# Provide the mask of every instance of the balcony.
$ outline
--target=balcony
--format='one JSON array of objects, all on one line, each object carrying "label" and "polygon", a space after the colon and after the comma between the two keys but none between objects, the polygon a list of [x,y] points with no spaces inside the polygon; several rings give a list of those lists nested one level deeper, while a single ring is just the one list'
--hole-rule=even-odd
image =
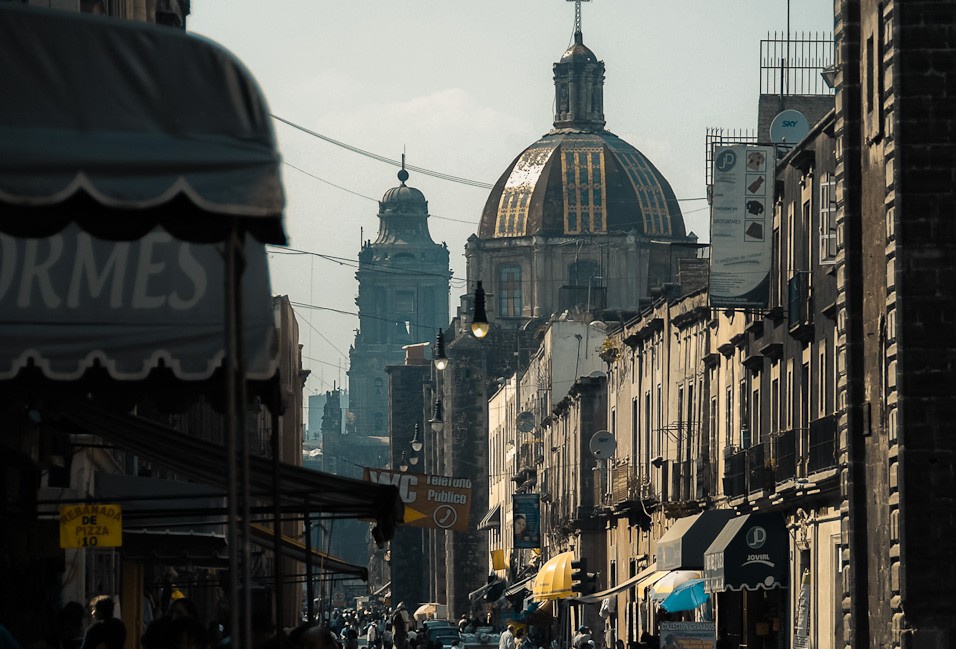
[{"label": "balcony", "polygon": [[799,272],[788,281],[788,329],[791,336],[796,339],[805,342],[812,340],[814,333],[813,312],[813,298],[810,283],[810,274],[803,272]]},{"label": "balcony", "polygon": [[837,447],[836,442],[837,424],[835,415],[829,415],[810,422],[808,446],[808,475],[837,467]]},{"label": "balcony", "polygon": [[797,478],[797,446],[798,436],[796,430],[789,430],[776,433],[773,437],[773,453],[775,478],[777,483],[785,482]]},{"label": "balcony", "polygon": [[725,451],[723,486],[724,493],[727,497],[732,498],[743,496],[748,493],[747,484],[748,473],[747,458],[747,450],[734,447],[728,447]]},{"label": "balcony", "polygon": [[774,483],[774,473],[772,468],[769,463],[769,443],[761,443],[753,446],[747,449],[748,459],[748,491],[752,492],[768,490],[772,490]]}]

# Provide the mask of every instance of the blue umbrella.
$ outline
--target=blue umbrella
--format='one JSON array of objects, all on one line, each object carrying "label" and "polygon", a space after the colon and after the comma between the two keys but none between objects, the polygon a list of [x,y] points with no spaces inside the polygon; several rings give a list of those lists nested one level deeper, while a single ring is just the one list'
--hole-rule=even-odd
[{"label": "blue umbrella", "polygon": [[693,610],[707,602],[710,596],[704,591],[704,579],[693,579],[682,584],[673,590],[671,594],[661,603],[661,607],[667,612],[672,613]]}]

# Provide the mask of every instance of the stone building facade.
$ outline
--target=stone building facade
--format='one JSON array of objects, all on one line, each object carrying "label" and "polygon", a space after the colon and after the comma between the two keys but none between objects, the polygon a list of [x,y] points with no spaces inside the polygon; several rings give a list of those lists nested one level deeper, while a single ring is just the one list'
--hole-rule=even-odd
[{"label": "stone building facade", "polygon": [[953,433],[956,390],[953,362],[952,314],[956,201],[953,191],[956,156],[953,108],[956,76],[951,65],[956,47],[956,3],[844,0],[836,4],[835,24],[839,56],[837,71],[837,213],[842,242],[837,259],[839,330],[838,334],[841,467],[845,619],[843,636],[847,647],[943,647],[956,643],[956,559],[947,540],[956,535],[956,437]]},{"label": "stone building facade", "polygon": [[404,364],[404,346],[434,339],[436,331],[448,324],[449,256],[447,246],[432,241],[427,225],[428,205],[422,192],[405,184],[408,175],[403,168],[399,173],[401,184],[386,193],[379,205],[380,226],[377,239],[363,243],[356,277],[359,287],[356,303],[359,311],[359,330],[349,353],[349,379],[350,401],[346,428],[357,435],[388,436],[388,419],[386,366]]}]

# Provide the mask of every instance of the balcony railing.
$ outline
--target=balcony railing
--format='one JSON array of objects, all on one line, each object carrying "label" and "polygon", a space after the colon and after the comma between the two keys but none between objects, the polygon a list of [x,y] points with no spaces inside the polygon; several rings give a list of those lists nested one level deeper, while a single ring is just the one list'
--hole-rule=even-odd
[{"label": "balcony railing", "polygon": [[808,470],[810,474],[837,467],[836,444],[836,438],[837,424],[835,415],[829,415],[810,422],[809,433],[808,462]]},{"label": "balcony railing", "polygon": [[798,436],[796,430],[788,430],[776,433],[773,438],[773,450],[775,477],[778,483],[798,478],[797,469],[797,444]]},{"label": "balcony railing", "polygon": [[813,337],[813,298],[810,283],[810,274],[803,272],[799,272],[788,281],[788,328],[791,336],[805,342]]},{"label": "balcony railing", "polygon": [[725,465],[723,481],[724,493],[727,496],[732,498],[746,495],[748,493],[747,486],[748,471],[747,458],[747,449],[742,449],[728,455],[725,459]]},{"label": "balcony railing", "polygon": [[774,482],[773,471],[769,464],[769,443],[761,443],[753,446],[747,449],[748,457],[748,476],[749,480],[748,487],[748,492],[761,491],[767,489],[772,489]]}]

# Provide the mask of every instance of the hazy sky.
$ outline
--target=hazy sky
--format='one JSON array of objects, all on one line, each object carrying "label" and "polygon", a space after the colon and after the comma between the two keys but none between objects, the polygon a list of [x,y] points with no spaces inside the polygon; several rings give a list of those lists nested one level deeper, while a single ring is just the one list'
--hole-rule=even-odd
[{"label": "hazy sky", "polygon": [[[239,57],[257,79],[274,114],[332,138],[396,160],[405,149],[409,164],[493,184],[517,155],[551,128],[553,91],[552,66],[572,41],[574,5],[566,0],[280,0],[193,0],[188,30],[218,42]],[[584,41],[606,65],[605,102],[607,128],[641,150],[668,179],[680,200],[704,196],[704,140],[706,127],[752,128],[756,121],[760,38],[786,30],[787,0],[596,0],[582,4]],[[293,302],[355,313],[355,265],[362,238],[374,238],[378,228],[377,203],[386,190],[398,184],[395,167],[366,158],[276,122],[286,197],[285,224],[292,248],[349,259],[344,265],[311,255],[269,254],[273,293],[289,295]],[[489,191],[413,173],[407,183],[422,190],[428,200],[432,238],[448,243],[454,277],[464,278],[464,243],[476,226]],[[306,391],[315,394],[342,382],[357,321],[356,316],[296,306],[306,367],[313,370]],[[791,0],[791,31],[831,32],[832,0]],[[708,241],[706,200],[686,200],[681,203],[688,229]],[[451,302],[453,310],[464,290],[462,281],[452,279]],[[288,165],[355,193],[333,187]]]}]

